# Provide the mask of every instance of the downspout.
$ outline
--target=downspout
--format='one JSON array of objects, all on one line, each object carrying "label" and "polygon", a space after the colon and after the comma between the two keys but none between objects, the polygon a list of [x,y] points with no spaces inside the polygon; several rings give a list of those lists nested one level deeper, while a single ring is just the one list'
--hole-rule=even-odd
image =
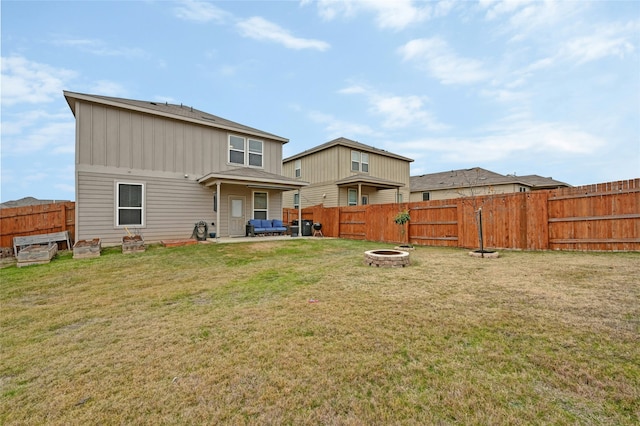
[{"label": "downspout", "polygon": [[218,242],[220,237],[221,224],[220,222],[221,200],[222,202],[221,191],[221,185],[220,181],[217,181],[216,184],[217,203],[216,210],[216,242]]}]

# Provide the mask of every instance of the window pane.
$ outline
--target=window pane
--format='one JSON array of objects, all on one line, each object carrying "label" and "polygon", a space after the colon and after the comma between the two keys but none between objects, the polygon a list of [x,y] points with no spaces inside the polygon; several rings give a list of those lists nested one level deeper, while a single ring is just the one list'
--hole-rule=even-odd
[{"label": "window pane", "polygon": [[244,152],[240,152],[231,150],[233,151],[230,151],[230,161],[231,163],[240,164],[244,164]]},{"label": "window pane", "polygon": [[364,163],[362,163],[362,172],[367,172],[368,174],[369,170],[368,164]]},{"label": "window pane", "polygon": [[355,151],[351,151],[351,162],[352,160],[351,169],[353,171],[359,171],[360,169],[360,152]]},{"label": "window pane", "polygon": [[243,201],[239,199],[232,199],[231,202],[231,214],[233,218],[239,218],[243,217]]},{"label": "window pane", "polygon": [[254,214],[254,219],[267,219],[267,212],[265,211],[255,211]]},{"label": "window pane", "polygon": [[142,225],[142,209],[119,209],[119,218],[118,225]]},{"label": "window pane", "polygon": [[348,204],[351,205],[357,205],[357,191],[353,189],[349,189],[348,192]]},{"label": "window pane", "polygon": [[142,186],[140,185],[119,184],[119,207],[142,207]]},{"label": "window pane", "polygon": [[262,155],[260,154],[249,153],[249,165],[258,167],[262,167]]},{"label": "window pane", "polygon": [[299,208],[299,195],[300,194],[296,193],[294,195],[294,208]]},{"label": "window pane", "polygon": [[240,137],[234,136],[230,136],[230,147],[237,150],[244,151],[244,139]]},{"label": "window pane", "polygon": [[249,151],[255,153],[262,153],[262,141],[254,140],[249,139]]},{"label": "window pane", "polygon": [[266,210],[267,208],[267,193],[260,193],[256,192],[255,194],[254,192],[254,209],[261,209]]}]

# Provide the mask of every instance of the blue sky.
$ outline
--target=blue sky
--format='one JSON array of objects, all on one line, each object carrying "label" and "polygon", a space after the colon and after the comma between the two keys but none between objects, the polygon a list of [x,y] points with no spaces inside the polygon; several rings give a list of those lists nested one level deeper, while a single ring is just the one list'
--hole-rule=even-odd
[{"label": "blue sky", "polygon": [[74,118],[63,97],[63,90],[143,100],[180,103],[287,138],[285,158],[341,136],[412,158],[411,175],[479,166],[503,174],[539,174],[577,185],[640,177],[640,2],[626,1],[328,1],[86,1],[1,1],[2,34],[1,125],[1,201],[31,196],[43,199],[74,199]]}]

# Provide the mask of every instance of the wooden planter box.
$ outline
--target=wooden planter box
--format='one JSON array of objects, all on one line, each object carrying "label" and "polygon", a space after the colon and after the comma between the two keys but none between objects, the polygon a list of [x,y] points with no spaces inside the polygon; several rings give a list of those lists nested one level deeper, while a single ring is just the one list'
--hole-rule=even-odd
[{"label": "wooden planter box", "polygon": [[145,250],[144,240],[143,240],[142,236],[136,235],[134,236],[127,236],[123,237],[122,242],[122,253],[126,254],[144,252]]},{"label": "wooden planter box", "polygon": [[34,244],[21,249],[18,254],[17,261],[17,266],[20,267],[38,264],[47,264],[57,254],[58,248],[57,243],[53,242],[40,245]]},{"label": "wooden planter box", "polygon": [[73,259],[79,259],[99,257],[101,253],[101,240],[98,238],[90,240],[80,240],[75,243],[73,249]]}]

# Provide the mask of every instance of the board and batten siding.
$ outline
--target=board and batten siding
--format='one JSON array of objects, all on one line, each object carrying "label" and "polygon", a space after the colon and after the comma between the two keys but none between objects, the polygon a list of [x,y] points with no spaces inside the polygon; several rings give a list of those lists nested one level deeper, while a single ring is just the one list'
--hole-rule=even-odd
[{"label": "board and batten siding", "polygon": [[[227,131],[205,126],[133,111],[84,102],[79,102],[76,111],[77,128],[76,163],[80,164],[138,170],[160,171],[202,176],[213,171],[225,171],[239,166],[228,164],[228,135],[232,134],[247,137],[240,132]],[[250,136],[263,142],[263,169],[268,172],[279,174],[282,168],[282,142]]]}]

